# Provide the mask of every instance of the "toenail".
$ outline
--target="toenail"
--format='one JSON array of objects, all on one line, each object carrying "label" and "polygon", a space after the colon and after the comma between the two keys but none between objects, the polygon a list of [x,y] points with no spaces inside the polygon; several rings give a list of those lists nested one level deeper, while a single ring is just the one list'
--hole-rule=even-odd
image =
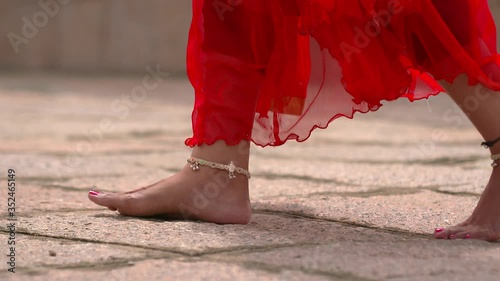
[{"label": "toenail", "polygon": [[454,234],[450,235],[450,239],[456,239],[456,235],[452,235]]},{"label": "toenail", "polygon": [[435,231],[436,235],[438,233],[440,233],[444,231],[444,228],[436,228]]},{"label": "toenail", "polygon": [[470,233],[469,235],[468,233],[465,237],[466,239],[470,239],[471,237]]},{"label": "toenail", "polygon": [[93,196],[97,196],[101,194],[97,191],[91,190],[90,189],[89,194]]}]

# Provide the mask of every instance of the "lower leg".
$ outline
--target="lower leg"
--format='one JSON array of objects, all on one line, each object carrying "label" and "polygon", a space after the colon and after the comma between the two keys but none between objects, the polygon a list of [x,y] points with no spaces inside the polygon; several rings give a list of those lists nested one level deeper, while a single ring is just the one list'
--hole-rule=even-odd
[{"label": "lower leg", "polygon": [[[485,140],[489,141],[500,137],[500,116],[499,112],[500,104],[500,93],[490,91],[481,85],[473,86],[469,86],[465,74],[457,78],[453,84],[445,84],[445,87],[452,98],[462,109],[474,125]],[[500,168],[496,167],[493,171],[490,179],[479,201],[477,206],[470,217],[464,222],[454,227],[448,229],[438,228],[435,233],[436,238],[449,238],[453,239],[458,238],[468,238],[495,241],[500,239]],[[500,154],[500,143],[498,143],[490,148],[491,154]]]},{"label": "lower leg", "polygon": [[[188,219],[197,219],[221,224],[232,223],[245,224],[249,222],[251,214],[248,185],[248,178],[238,173],[235,179],[229,179],[228,172],[215,169],[201,165],[199,171],[193,171],[187,163],[180,172],[170,177],[148,186],[133,191],[121,193],[89,193],[89,199],[98,205],[105,206],[113,210],[118,210],[122,215],[139,216],[147,216],[160,215]],[[243,141],[237,146],[229,146],[223,141],[219,141],[211,145],[203,145],[193,148],[192,156],[214,162],[226,164],[233,160],[235,165],[248,170],[249,154],[249,141]]]},{"label": "lower leg", "polygon": [[[202,142],[223,138],[231,143],[240,143],[236,146],[228,146],[223,140],[210,145],[202,145],[194,148],[191,156],[214,162],[226,164],[232,161],[241,168],[248,169],[250,143],[240,139],[249,139],[252,133],[256,108],[262,82],[265,77],[266,67],[274,50],[274,38],[273,17],[267,11],[271,6],[259,2],[258,7],[251,1],[245,1],[221,18],[220,10],[214,9],[212,1],[193,1],[193,19],[190,31],[187,51],[187,72],[195,90],[195,101],[193,113],[193,137],[187,145],[197,145]],[[88,195],[92,201],[126,215],[145,216],[164,214],[194,218],[217,223],[248,223],[251,213],[248,190],[248,180],[243,174],[229,180],[227,172],[201,166],[199,171],[193,171],[188,164],[178,173],[153,185],[130,192],[115,194]]]}]

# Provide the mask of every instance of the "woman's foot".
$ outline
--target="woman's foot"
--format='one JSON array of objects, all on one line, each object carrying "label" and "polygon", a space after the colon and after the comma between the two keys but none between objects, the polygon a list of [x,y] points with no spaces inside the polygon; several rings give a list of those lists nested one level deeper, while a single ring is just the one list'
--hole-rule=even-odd
[{"label": "woman's foot", "polygon": [[476,239],[490,241],[496,241],[500,239],[500,167],[494,169],[489,182],[479,201],[477,206],[470,217],[464,222],[456,226],[447,229],[441,228],[435,229],[434,236],[439,239]]},{"label": "woman's foot", "polygon": [[234,179],[229,179],[227,172],[213,169],[208,167],[200,167],[199,171],[193,171],[187,164],[179,173],[146,187],[123,193],[102,193],[91,191],[88,196],[90,200],[99,205],[107,207],[112,210],[116,210],[123,215],[141,217],[163,215],[170,217],[186,219],[193,219],[222,224],[246,224],[250,221],[251,213],[251,207],[249,199],[248,180],[245,176],[239,175]]},{"label": "woman's foot", "polygon": [[[497,111],[500,105],[500,93],[491,91],[481,84],[474,86],[469,85],[469,79],[467,75],[463,74],[458,76],[452,84],[443,81],[444,87],[455,102],[464,112],[468,118],[474,125],[485,141],[489,141],[494,140],[500,136],[500,116]],[[496,167],[493,171],[491,178],[476,207],[471,216],[464,222],[448,229],[438,228],[434,234],[436,238],[445,239],[477,239],[489,241],[495,241],[500,239],[500,167]],[[500,144],[497,144],[490,148],[491,155],[500,154]]]}]

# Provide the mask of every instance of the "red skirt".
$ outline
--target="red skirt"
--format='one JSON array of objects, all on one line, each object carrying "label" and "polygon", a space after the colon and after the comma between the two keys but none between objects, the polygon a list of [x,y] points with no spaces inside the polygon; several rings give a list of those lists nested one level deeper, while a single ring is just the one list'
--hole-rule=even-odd
[{"label": "red skirt", "polygon": [[245,139],[261,146],[278,146],[291,139],[298,141],[305,141],[315,128],[326,128],[330,122],[339,117],[352,118],[355,112],[365,113],[379,109],[382,101],[405,97],[412,101],[429,97],[444,91],[436,80],[452,81],[460,74],[467,74],[470,86],[480,83],[493,90],[500,90],[500,58],[497,54],[495,25],[486,0],[224,0],[193,0],[193,17],[189,37],[187,63],[188,76],[195,90],[195,103],[192,116],[193,136],[185,141],[188,146],[211,144],[218,140],[225,140],[227,144],[234,145]]}]

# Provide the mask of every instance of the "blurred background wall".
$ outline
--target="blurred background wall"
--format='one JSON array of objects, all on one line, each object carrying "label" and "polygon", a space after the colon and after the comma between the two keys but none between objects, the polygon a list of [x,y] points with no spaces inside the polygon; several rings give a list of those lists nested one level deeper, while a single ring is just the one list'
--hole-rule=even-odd
[{"label": "blurred background wall", "polygon": [[[160,64],[163,70],[173,73],[185,72],[185,47],[187,40],[187,34],[191,18],[191,0],[185,0],[0,0],[0,68],[12,68],[24,70],[39,70],[52,69],[59,70],[144,72],[145,66]],[[11,32],[23,37],[23,26],[25,33],[33,37],[19,44],[17,55],[7,35]],[[26,27],[25,18],[35,26],[35,32]]]},{"label": "blurred background wall", "polygon": [[[10,0],[0,0],[0,70],[23,70],[36,71],[40,70],[114,72],[143,72],[146,65],[160,64],[163,71],[182,75],[185,71],[185,48],[191,16],[191,0]],[[499,24],[500,22],[500,0],[490,0],[490,5]]]}]

